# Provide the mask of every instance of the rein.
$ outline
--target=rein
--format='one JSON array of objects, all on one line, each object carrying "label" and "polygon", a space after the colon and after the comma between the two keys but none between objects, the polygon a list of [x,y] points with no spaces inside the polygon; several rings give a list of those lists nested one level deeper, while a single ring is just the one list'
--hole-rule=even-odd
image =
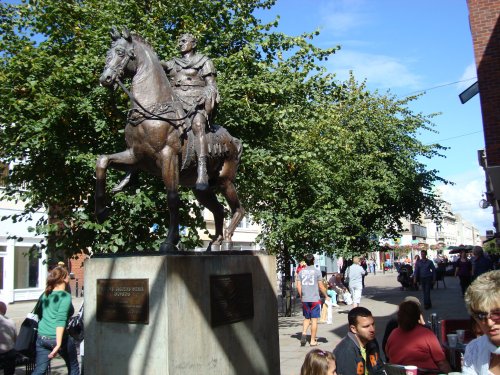
[{"label": "rein", "polygon": [[193,106],[184,116],[177,118],[166,118],[152,112],[145,108],[134,96],[126,87],[118,76],[116,79],[119,85],[122,89],[127,95],[133,103],[137,104],[145,113],[152,117],[148,119],[155,119],[164,121],[170,123],[174,128],[178,129],[182,125],[177,125],[172,122],[177,121],[183,120],[187,118],[195,111],[196,105]]}]

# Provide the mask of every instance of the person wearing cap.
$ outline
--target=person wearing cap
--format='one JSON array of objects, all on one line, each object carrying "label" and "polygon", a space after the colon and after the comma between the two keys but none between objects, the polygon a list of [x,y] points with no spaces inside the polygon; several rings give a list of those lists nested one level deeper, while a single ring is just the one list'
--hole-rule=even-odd
[{"label": "person wearing cap", "polygon": [[324,295],[327,301],[330,300],[323,282],[321,272],[314,267],[314,256],[308,253],[305,257],[306,267],[299,272],[296,283],[297,290],[302,302],[304,320],[302,333],[300,341],[301,346],[305,346],[307,339],[307,332],[310,325],[311,331],[310,346],[317,346],[318,344],[316,337],[317,333],[318,318],[320,317],[321,307],[321,301],[319,291]]},{"label": "person wearing cap", "polygon": [[438,370],[442,373],[448,373],[452,371],[443,349],[434,333],[430,330],[422,326],[420,321],[421,317],[421,310],[419,305],[411,300],[400,303],[397,316],[398,320],[398,327],[392,331],[385,346],[385,351],[391,363],[408,366],[411,365],[427,369]]},{"label": "person wearing cap", "polygon": [[4,369],[4,375],[12,375],[15,373],[15,369],[16,353],[14,349],[16,339],[17,335],[15,322],[11,319],[7,318],[5,315],[7,311],[7,307],[6,302],[0,301],[0,363],[3,363]]},{"label": "person wearing cap", "polygon": [[[387,362],[391,362],[390,361],[386,352],[385,349],[388,339],[393,330],[397,328],[398,326],[397,316],[397,312],[387,323],[382,342],[382,346],[386,360]],[[413,296],[406,296],[403,300],[404,303],[409,301],[413,302],[417,304],[421,310],[421,306],[420,302],[418,298]],[[425,324],[425,320],[421,311],[420,313],[419,323],[423,326],[430,328]]]}]

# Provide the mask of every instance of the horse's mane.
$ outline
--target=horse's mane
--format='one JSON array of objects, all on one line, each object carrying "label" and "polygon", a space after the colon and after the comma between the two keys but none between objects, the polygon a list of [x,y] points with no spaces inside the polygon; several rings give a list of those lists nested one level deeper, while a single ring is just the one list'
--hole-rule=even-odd
[{"label": "horse's mane", "polygon": [[[141,36],[137,34],[131,33],[131,36],[133,40],[142,44],[150,49],[155,53],[156,53],[154,49],[148,41],[147,41]],[[117,41],[113,41],[111,47],[113,48],[116,44]]]},{"label": "horse's mane", "polygon": [[141,36],[137,34],[132,33],[131,35],[133,40],[141,43],[148,47],[154,52],[156,53],[154,49],[148,41],[147,41]]}]

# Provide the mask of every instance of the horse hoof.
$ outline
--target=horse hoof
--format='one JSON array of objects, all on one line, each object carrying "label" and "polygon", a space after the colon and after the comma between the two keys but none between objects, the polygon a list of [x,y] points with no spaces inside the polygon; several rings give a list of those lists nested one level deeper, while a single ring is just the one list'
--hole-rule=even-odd
[{"label": "horse hoof", "polygon": [[195,185],[195,189],[199,191],[205,191],[209,190],[210,187],[208,183],[196,183]]},{"label": "horse hoof", "polygon": [[178,249],[173,243],[167,242],[163,242],[160,247],[160,253],[168,253],[177,252],[178,250]]},{"label": "horse hoof", "polygon": [[211,244],[216,245],[221,245],[224,240],[223,236],[221,235],[217,236],[212,236],[212,239]]},{"label": "horse hoof", "polygon": [[104,209],[98,212],[96,212],[96,218],[98,223],[101,224],[106,221],[110,214],[110,212],[109,208],[104,208]]}]

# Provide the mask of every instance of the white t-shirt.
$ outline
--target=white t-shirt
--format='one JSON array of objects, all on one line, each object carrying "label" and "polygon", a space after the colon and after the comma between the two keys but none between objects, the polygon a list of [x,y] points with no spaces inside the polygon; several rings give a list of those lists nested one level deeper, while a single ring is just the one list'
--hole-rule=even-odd
[{"label": "white t-shirt", "polygon": [[362,277],[367,274],[366,273],[366,272],[360,265],[356,264],[353,264],[347,268],[345,277],[346,276],[349,284],[349,288],[362,288]]}]

